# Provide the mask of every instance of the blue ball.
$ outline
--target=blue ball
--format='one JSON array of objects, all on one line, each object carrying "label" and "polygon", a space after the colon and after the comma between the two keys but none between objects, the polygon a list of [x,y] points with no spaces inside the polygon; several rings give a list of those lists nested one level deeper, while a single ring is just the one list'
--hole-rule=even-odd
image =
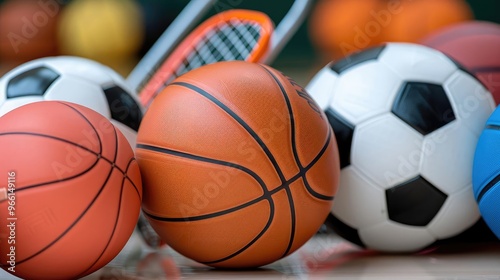
[{"label": "blue ball", "polygon": [[475,198],[478,203],[481,214],[483,218],[495,235],[500,239],[500,105],[492,114],[488,120],[484,129],[478,141],[475,153],[473,167],[473,189]]}]

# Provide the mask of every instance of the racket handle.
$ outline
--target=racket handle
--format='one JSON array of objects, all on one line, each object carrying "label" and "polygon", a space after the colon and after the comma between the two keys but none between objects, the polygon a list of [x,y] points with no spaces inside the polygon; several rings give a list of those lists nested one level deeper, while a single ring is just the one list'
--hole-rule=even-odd
[{"label": "racket handle", "polygon": [[151,248],[158,248],[163,244],[165,244],[163,242],[149,223],[144,215],[145,214],[141,211],[136,227],[142,238],[145,243]]},{"label": "racket handle", "polygon": [[274,33],[271,38],[271,46],[266,56],[263,60],[263,63],[267,64],[271,64],[275,60],[277,56],[295,33],[300,26],[302,24],[311,8],[313,0],[295,0],[290,9],[275,29]]},{"label": "racket handle", "polygon": [[173,49],[178,43],[192,28],[198,21],[208,10],[216,0],[191,0],[181,12],[163,33],[155,43],[134,68],[127,78],[126,80],[128,85],[138,94],[149,78],[172,51]]}]

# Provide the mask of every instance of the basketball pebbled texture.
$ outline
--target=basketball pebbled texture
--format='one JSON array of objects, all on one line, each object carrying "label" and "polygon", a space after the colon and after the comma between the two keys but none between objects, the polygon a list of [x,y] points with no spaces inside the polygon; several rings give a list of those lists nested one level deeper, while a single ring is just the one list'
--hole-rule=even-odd
[{"label": "basketball pebbled texture", "polygon": [[152,225],[165,242],[177,251],[199,262],[216,267],[237,268],[262,266],[290,254],[306,242],[320,227],[328,214],[338,183],[339,164],[335,138],[323,113],[302,88],[272,68],[257,64],[236,61],[215,63],[191,71],[177,79],[156,97],[145,116],[138,134],[137,156],[145,187],[143,209]]},{"label": "basketball pebbled texture", "polygon": [[[8,199],[0,200],[0,216],[2,228],[6,228],[7,217],[16,217],[15,244],[5,242],[11,234],[2,230],[0,237],[1,252],[9,252],[11,244],[15,246],[15,276],[27,279],[65,279],[82,277],[104,266],[116,256],[126,243],[133,231],[139,214],[142,192],[141,176],[133,152],[125,137],[104,117],[91,109],[73,103],[54,101],[43,101],[22,106],[0,117],[0,152],[2,156],[0,168],[0,190],[5,191],[8,173],[15,172],[15,210],[12,216],[8,210]],[[8,255],[1,253],[0,258],[3,269],[8,270]]]},{"label": "basketball pebbled texture", "polygon": [[481,214],[486,223],[500,240],[500,144],[500,109],[497,108],[490,117],[487,122],[484,130],[479,138],[475,153],[473,169],[473,185],[474,195],[478,203]]}]

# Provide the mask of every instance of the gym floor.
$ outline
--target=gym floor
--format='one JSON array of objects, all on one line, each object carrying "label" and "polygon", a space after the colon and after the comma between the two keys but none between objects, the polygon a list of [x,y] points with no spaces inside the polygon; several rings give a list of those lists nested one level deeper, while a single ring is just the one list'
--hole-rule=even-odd
[{"label": "gym floor", "polygon": [[[320,234],[315,236],[296,252],[289,256],[267,266],[258,269],[241,271],[223,270],[214,269],[194,262],[180,255],[168,247],[157,250],[150,249],[143,243],[138,234],[136,232],[118,256],[106,266],[82,279],[87,280],[122,280],[179,279],[385,279],[416,279],[421,280],[428,279],[451,280],[479,279],[483,280],[500,279],[500,242],[486,243],[457,243],[445,245],[415,254],[387,254],[361,249],[345,241],[333,234]],[[10,280],[19,279],[0,269],[0,279]]]},{"label": "gym floor", "polygon": [[183,257],[168,247],[156,251],[146,248],[137,235],[132,238],[119,256],[105,267],[83,279],[87,280],[110,279],[246,279],[399,279],[500,279],[500,243],[468,243],[444,245],[421,253],[400,255],[396,254],[384,254],[358,248],[332,234],[321,234],[314,237],[295,253],[281,260],[259,269],[242,271],[221,270],[215,269],[198,264]]}]

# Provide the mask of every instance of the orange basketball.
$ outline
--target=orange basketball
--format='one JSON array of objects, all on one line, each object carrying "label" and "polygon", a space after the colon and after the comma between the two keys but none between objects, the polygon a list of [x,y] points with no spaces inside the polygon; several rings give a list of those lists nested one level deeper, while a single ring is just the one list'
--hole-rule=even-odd
[{"label": "orange basketball", "polygon": [[24,279],[70,279],[82,277],[104,266],[117,255],[126,243],[133,231],[139,215],[142,191],[141,178],[133,152],[125,137],[103,116],[85,107],[70,103],[54,101],[44,101],[20,107],[0,117],[0,152],[1,156],[0,175],[0,250],[0,261],[4,270]]},{"label": "orange basketball", "polygon": [[143,209],[154,229],[173,249],[194,260],[214,267],[233,268],[257,267],[273,262],[293,252],[305,243],[321,226],[331,208],[339,177],[339,161],[335,138],[322,111],[301,86],[279,72],[267,66],[238,61],[216,63],[198,68],[178,78],[154,99],[145,116],[138,133],[137,156],[143,177],[144,191]]}]

